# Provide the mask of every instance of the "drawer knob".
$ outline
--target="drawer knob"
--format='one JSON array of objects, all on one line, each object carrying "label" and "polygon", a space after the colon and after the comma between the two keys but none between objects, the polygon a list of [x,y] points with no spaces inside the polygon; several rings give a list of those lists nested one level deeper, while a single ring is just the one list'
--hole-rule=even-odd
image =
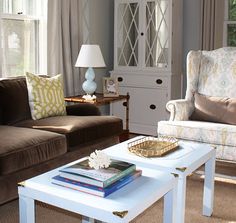
[{"label": "drawer knob", "polygon": [[160,79],[157,79],[156,82],[158,84],[162,84],[164,82]]},{"label": "drawer knob", "polygon": [[156,109],[156,105],[152,104],[150,105],[150,109],[155,110]]},{"label": "drawer knob", "polygon": [[123,106],[126,107],[127,107],[127,102],[123,102]]},{"label": "drawer knob", "polygon": [[122,82],[123,80],[123,78],[122,77],[118,77],[117,81],[118,79],[118,82]]}]

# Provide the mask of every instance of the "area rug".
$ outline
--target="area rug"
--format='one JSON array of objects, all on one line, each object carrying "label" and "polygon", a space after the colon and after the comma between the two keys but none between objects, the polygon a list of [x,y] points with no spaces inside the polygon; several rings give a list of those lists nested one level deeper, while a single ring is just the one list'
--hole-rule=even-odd
[{"label": "area rug", "polygon": [[[203,183],[203,176],[198,174],[194,174],[188,177],[187,186],[186,212],[185,219],[185,223],[236,223],[236,181],[233,177],[233,179],[222,178],[221,176],[216,177],[215,185],[215,189],[214,210],[213,215],[209,217],[202,216],[202,205]],[[67,211],[38,202],[36,204],[36,223],[77,223],[81,222],[81,216],[77,214],[71,213]],[[134,223],[161,223],[162,221],[163,200],[160,200],[153,205],[131,222]],[[18,200],[16,200],[11,202],[4,205],[0,206],[0,223],[18,223],[19,219]],[[224,171],[234,175],[236,170],[235,167],[228,169],[224,166]]]}]

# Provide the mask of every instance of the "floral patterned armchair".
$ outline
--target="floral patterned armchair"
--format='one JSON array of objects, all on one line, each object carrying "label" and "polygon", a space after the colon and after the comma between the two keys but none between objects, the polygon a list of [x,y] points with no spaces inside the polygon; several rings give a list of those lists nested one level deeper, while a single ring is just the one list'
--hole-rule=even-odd
[{"label": "floral patterned armchair", "polygon": [[158,136],[172,136],[180,139],[200,142],[213,145],[217,148],[216,152],[216,156],[218,159],[232,161],[236,162],[236,125],[218,123],[201,121],[188,120],[194,110],[194,93],[197,92],[202,95],[208,96],[221,97],[236,98],[236,47],[226,47],[211,51],[189,51],[187,58],[187,87],[185,99],[173,100],[168,102],[166,106],[167,109],[170,113],[170,117],[169,121],[160,121],[158,124]]}]

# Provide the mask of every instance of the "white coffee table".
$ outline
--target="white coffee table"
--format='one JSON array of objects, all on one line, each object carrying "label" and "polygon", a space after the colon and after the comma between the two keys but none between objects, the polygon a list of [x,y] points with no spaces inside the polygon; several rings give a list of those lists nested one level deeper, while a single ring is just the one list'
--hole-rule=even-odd
[{"label": "white coffee table", "polygon": [[168,223],[175,222],[176,216],[177,178],[173,174],[142,168],[143,172],[142,176],[105,198],[103,198],[55,185],[51,183],[51,178],[59,173],[59,168],[25,181],[18,186],[20,213],[20,223],[35,223],[35,200],[43,202],[60,208],[86,216],[83,219],[83,223],[88,222],[94,222],[93,219],[97,219],[103,222],[114,223],[122,223],[129,222],[162,197],[164,197],[164,207],[163,222]]},{"label": "white coffee table", "polygon": [[168,171],[170,173],[174,173],[178,178],[177,208],[177,223],[184,223],[185,213],[186,187],[186,183],[187,177],[190,174],[202,165],[205,164],[205,177],[204,184],[203,207],[203,215],[207,216],[211,216],[213,211],[214,187],[215,160],[215,155],[216,151],[213,147],[203,144],[198,143],[190,142],[179,141],[179,149],[160,158],[148,158],[140,157],[130,152],[127,148],[127,143],[141,138],[145,136],[139,136],[118,144],[103,150],[112,158],[135,163],[138,165],[156,170]]}]

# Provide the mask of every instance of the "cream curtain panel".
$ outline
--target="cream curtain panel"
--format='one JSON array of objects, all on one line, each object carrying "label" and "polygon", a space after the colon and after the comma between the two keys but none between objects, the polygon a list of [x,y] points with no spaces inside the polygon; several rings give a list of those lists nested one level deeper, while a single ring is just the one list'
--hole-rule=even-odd
[{"label": "cream curtain panel", "polygon": [[224,13],[225,1],[223,0],[201,0],[202,18],[202,50],[211,50],[219,48],[223,46],[223,31]]},{"label": "cream curtain panel", "polygon": [[47,33],[48,49],[47,61],[48,67],[48,75],[55,75],[60,73],[63,74],[65,95],[67,96],[74,95],[81,93],[81,87],[80,80],[79,69],[74,67],[81,44],[79,18],[79,0],[48,0],[48,35]]}]

